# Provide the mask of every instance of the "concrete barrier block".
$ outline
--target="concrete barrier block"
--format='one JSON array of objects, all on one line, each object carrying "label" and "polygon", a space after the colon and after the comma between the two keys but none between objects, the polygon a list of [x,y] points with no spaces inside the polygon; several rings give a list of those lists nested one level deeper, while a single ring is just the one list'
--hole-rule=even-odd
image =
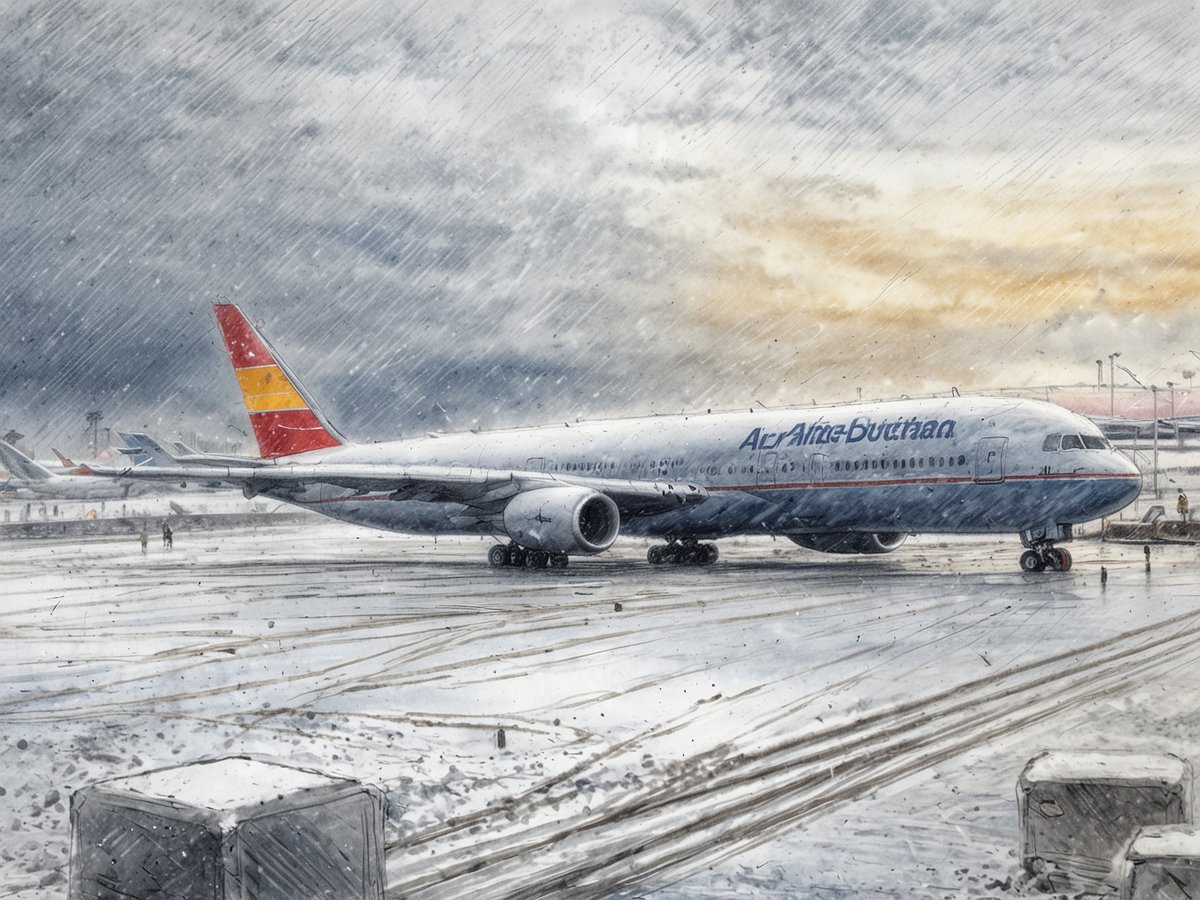
[{"label": "concrete barrier block", "polygon": [[1175,755],[1152,755],[1097,751],[1071,752],[1048,751],[1030,760],[1018,781],[1018,798],[1022,860],[1026,870],[1039,879],[1045,889],[1059,891],[1091,890],[1116,894],[1122,880],[1125,850],[1141,827],[1191,823],[1191,766]]},{"label": "concrete barrier block", "polygon": [[1124,541],[1143,541],[1154,540],[1157,535],[1154,523],[1140,523],[1109,521],[1106,525],[1104,531],[1105,540]]},{"label": "concrete barrier block", "polygon": [[1200,896],[1200,828],[1191,825],[1146,827],[1140,830],[1127,851],[1125,873],[1121,894],[1122,900],[1192,900]]},{"label": "concrete barrier block", "polygon": [[383,897],[383,798],[378,790],[349,779],[238,757],[163,769],[92,785],[74,792],[71,804],[70,900],[146,900],[171,897],[205,900],[292,900],[315,898],[378,900]]}]

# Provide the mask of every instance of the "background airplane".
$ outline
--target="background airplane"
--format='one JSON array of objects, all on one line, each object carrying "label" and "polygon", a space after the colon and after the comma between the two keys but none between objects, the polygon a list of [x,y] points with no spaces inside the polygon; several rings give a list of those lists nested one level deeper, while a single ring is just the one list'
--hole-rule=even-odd
[{"label": "background airplane", "polygon": [[395,531],[502,535],[509,539],[488,551],[492,565],[565,566],[569,555],[601,553],[622,533],[665,538],[648,552],[650,562],[712,563],[717,546],[700,542],[734,534],[782,535],[805,547],[828,552],[882,553],[898,548],[909,532],[974,533],[1018,532],[1025,547],[1020,566],[1027,571],[1070,568],[1071,555],[1054,544],[1071,539],[1072,526],[1119,510],[1136,496],[1142,483],[1137,469],[1087,419],[1050,404],[1032,400],[962,397],[753,412],[644,418],[430,437],[356,446],[334,429],[276,352],[234,304],[215,304],[215,311],[263,458],[179,461],[163,467],[97,470],[106,475],[169,479],[211,478],[240,486],[247,497],[262,494],[353,523]]},{"label": "background airplane", "polygon": [[88,500],[125,499],[131,496],[168,493],[174,490],[173,486],[111,477],[95,477],[89,467],[71,466],[78,474],[57,474],[33,460],[11,445],[0,440],[0,460],[11,476],[4,486],[5,490],[23,498],[38,498],[62,500]]}]

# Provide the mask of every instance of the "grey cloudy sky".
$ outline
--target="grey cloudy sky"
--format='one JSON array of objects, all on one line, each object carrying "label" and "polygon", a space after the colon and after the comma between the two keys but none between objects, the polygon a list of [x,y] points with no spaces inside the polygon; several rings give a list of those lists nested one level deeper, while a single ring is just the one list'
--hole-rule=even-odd
[{"label": "grey cloudy sky", "polygon": [[1176,378],[1200,343],[1197,333],[1200,20],[1193,4],[868,2],[663,3],[104,2],[7,3],[0,13],[0,360],[0,424],[40,441],[78,439],[87,408],[102,408],[110,426],[233,436],[247,425],[207,304],[226,296],[259,322],[336,422],[353,436],[376,440],[447,424],[461,428],[609,414],[847,399],[861,387],[867,396],[1090,379],[1096,358],[1116,349],[1146,380]]}]

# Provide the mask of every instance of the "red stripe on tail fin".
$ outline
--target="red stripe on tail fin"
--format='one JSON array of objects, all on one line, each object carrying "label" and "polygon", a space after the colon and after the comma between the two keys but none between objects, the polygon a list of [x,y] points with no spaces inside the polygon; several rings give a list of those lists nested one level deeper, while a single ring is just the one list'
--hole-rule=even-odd
[{"label": "red stripe on tail fin", "polygon": [[234,304],[214,304],[214,311],[235,372],[262,458],[274,458],[342,445],[343,439],[326,421],[299,382],[272,350],[265,339]]},{"label": "red stripe on tail fin", "polygon": [[238,369],[276,364],[275,360],[256,330],[245,317],[235,304],[214,304],[215,314],[234,369]]}]

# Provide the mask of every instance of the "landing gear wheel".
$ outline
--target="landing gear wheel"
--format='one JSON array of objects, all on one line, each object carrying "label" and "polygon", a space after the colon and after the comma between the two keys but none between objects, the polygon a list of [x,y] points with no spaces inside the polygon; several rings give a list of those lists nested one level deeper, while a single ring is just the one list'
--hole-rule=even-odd
[{"label": "landing gear wheel", "polygon": [[509,552],[509,565],[516,567],[526,567],[529,552],[520,546],[513,544],[508,548]]},{"label": "landing gear wheel", "polygon": [[1045,558],[1047,567],[1054,571],[1069,571],[1072,566],[1072,558],[1070,552],[1061,548],[1052,547],[1045,550],[1043,554]]},{"label": "landing gear wheel", "polygon": [[719,551],[717,545],[713,543],[703,545],[704,556],[701,563],[705,565],[710,565],[716,562],[719,557]]},{"label": "landing gear wheel", "polygon": [[568,565],[569,559],[566,554],[553,554],[550,556],[549,563],[550,567],[556,569],[565,569]]},{"label": "landing gear wheel", "polygon": [[531,550],[526,552],[525,561],[526,568],[543,569],[548,566],[550,559],[550,554],[545,551],[539,550]]},{"label": "landing gear wheel", "polygon": [[647,556],[648,563],[652,565],[662,565],[665,561],[665,555],[664,548],[658,545],[654,545],[648,548]]},{"label": "landing gear wheel", "polygon": [[1046,567],[1046,562],[1040,554],[1033,550],[1027,550],[1021,554],[1019,562],[1022,571],[1029,573],[1034,573],[1043,571]]},{"label": "landing gear wheel", "polygon": [[509,566],[511,563],[509,549],[502,545],[497,544],[490,548],[487,555],[487,558],[490,565],[497,568]]}]

